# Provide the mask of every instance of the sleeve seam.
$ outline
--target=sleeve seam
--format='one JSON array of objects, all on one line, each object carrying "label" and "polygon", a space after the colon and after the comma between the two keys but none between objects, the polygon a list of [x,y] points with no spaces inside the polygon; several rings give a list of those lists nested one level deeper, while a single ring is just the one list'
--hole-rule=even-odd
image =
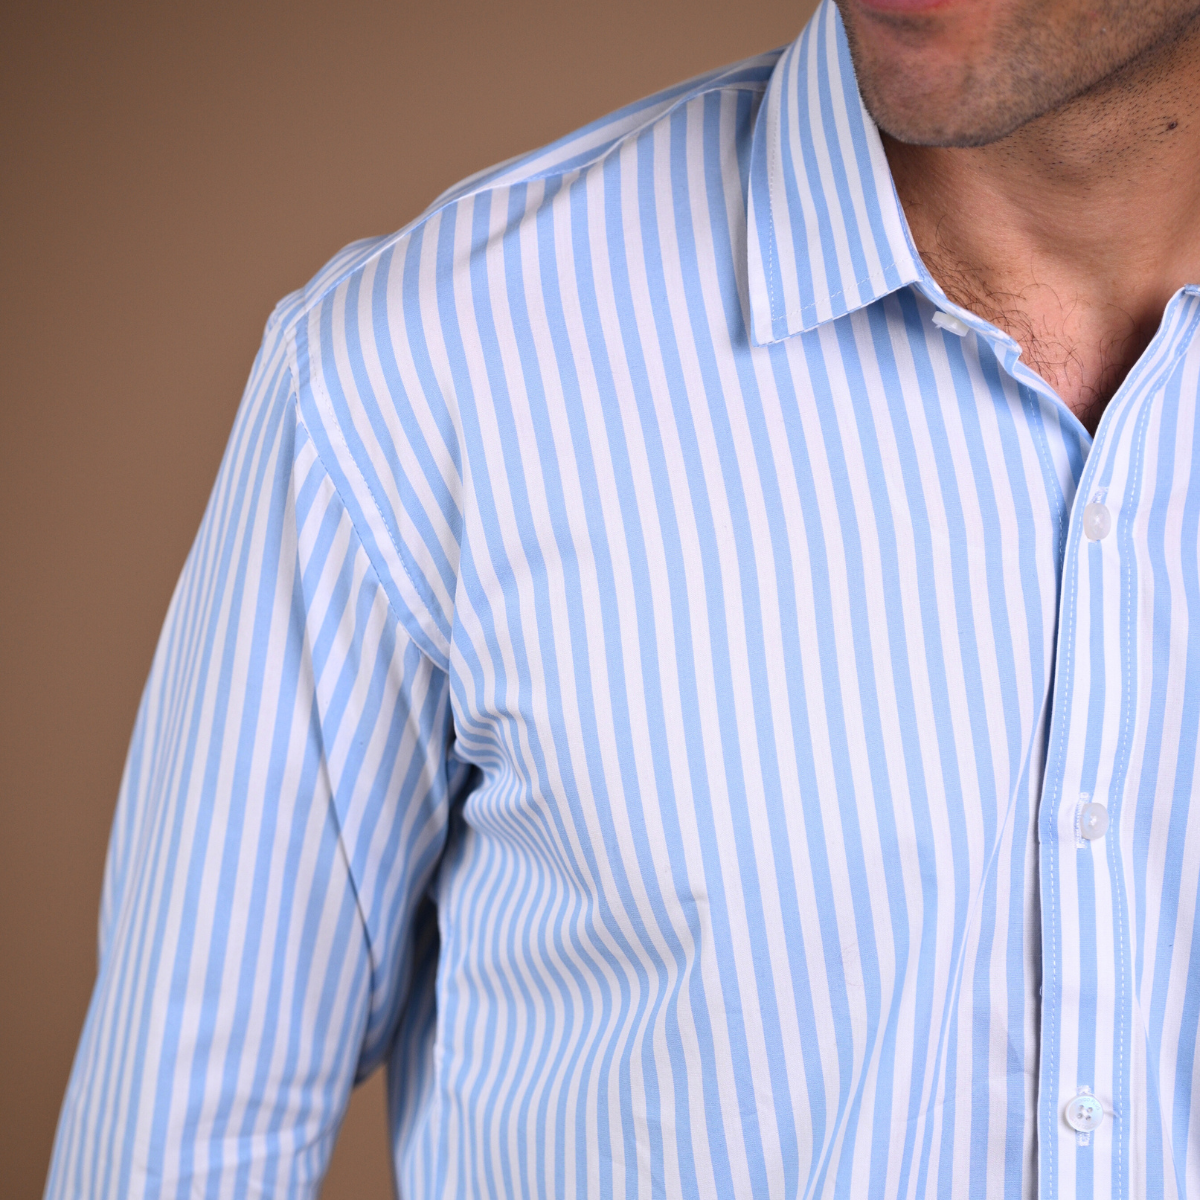
[{"label": "sleeve seam", "polygon": [[[312,445],[313,454],[341,507],[353,535],[367,560],[368,569],[374,575],[388,612],[408,643],[440,674],[445,675],[445,671],[423,648],[395,609],[374,563],[364,544],[351,514],[305,421],[299,404],[297,375],[290,354],[286,363],[291,385],[288,398],[298,427],[302,429]],[[360,884],[346,840],[338,805],[331,788],[328,800],[329,817],[335,827],[339,853],[354,897],[354,903],[362,928],[367,947],[371,976],[369,1009],[367,1019],[368,1026],[375,996],[383,978],[383,960],[361,892]]]},{"label": "sleeve seam", "polygon": [[[294,406],[297,423],[305,432],[312,444],[314,454],[340,503],[352,530],[378,582],[389,612],[394,620],[403,630],[406,637],[426,660],[440,673],[448,675],[448,670],[431,655],[409,628],[405,620],[396,609],[384,583],[384,576],[368,550],[365,542],[322,454],[318,443],[305,421],[299,398],[299,382],[295,359],[295,328],[287,331],[287,366],[291,383],[289,399]],[[419,596],[420,591],[404,560],[402,550],[388,528],[388,534],[396,553],[398,562],[414,592]],[[372,501],[386,530],[387,523],[374,493],[364,479]],[[344,439],[340,426],[334,422],[338,435]],[[423,636],[430,636],[422,630]]]}]

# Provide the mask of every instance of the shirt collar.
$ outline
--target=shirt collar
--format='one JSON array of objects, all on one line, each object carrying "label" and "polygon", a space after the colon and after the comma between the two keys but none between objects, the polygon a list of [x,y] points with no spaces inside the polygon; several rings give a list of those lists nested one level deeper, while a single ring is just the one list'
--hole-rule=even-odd
[{"label": "shirt collar", "polygon": [[748,198],[748,285],[752,341],[762,346],[854,311],[921,277],[920,261],[911,241],[878,131],[860,99],[841,16],[832,0],[822,0],[812,19],[775,65],[754,125]]}]

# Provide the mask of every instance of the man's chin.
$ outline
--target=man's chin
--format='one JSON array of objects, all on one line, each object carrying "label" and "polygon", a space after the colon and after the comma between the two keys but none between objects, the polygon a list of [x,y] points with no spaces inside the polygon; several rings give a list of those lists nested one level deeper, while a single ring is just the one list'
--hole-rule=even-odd
[{"label": "man's chin", "polygon": [[879,128],[895,141],[908,145],[947,148],[977,148],[998,142],[1011,133],[1011,129],[976,128],[904,121],[881,121],[872,114]]},{"label": "man's chin", "polygon": [[898,142],[922,146],[967,148],[984,146],[1002,140],[1030,119],[1023,114],[991,110],[984,106],[972,105],[968,98],[952,88],[943,93],[908,88],[903,81],[895,81],[893,87],[864,94],[864,102],[873,120],[882,131]]}]

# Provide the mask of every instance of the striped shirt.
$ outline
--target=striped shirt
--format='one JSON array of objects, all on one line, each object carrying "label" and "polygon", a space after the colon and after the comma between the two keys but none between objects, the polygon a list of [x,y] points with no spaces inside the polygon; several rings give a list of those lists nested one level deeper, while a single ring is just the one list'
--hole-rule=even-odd
[{"label": "striped shirt", "polygon": [[1192,816],[1200,722],[1200,287],[1176,293],[1152,342],[1108,406],[1094,440],[999,329],[949,302],[915,253],[876,129],[861,105],[837,9],[827,0],[793,45],[677,87],[463,183],[398,234],[350,246],[272,315],[206,513],[172,600],[139,712],[119,797],[102,900],[99,973],[57,1134],[48,1199],[315,1197],[353,1083],[386,1064],[396,1185],[402,1197],[1109,1198],[1200,1196],[1200,809]]}]

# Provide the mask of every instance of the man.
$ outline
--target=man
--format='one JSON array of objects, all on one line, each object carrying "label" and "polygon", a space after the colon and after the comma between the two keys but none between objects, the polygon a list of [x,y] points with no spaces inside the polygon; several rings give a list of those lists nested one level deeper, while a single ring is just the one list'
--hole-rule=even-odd
[{"label": "man", "polygon": [[273,314],[205,518],[171,606],[130,749],[105,879],[99,979],[63,1110],[48,1196],[315,1196],[352,1083],[386,1062],[398,1191],[421,1196],[1199,1197],[1200,810],[1192,811],[1200,701],[1200,286],[1200,5],[1194,0],[826,0],[794,45],[661,94],[458,187],[397,236],[352,246]]}]

